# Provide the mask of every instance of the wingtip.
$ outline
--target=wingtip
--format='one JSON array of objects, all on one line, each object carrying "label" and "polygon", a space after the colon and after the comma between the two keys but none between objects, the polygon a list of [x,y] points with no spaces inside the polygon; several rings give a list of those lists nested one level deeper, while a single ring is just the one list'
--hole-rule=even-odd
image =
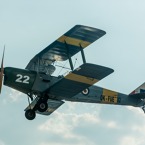
[{"label": "wingtip", "polygon": [[111,69],[113,74],[114,70],[114,69]]}]

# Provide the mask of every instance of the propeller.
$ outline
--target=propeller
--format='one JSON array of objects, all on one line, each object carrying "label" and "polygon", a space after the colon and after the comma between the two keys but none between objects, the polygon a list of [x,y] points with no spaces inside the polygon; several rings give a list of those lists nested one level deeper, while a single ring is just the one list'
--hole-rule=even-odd
[{"label": "propeller", "polygon": [[2,86],[4,73],[4,67],[3,66],[4,60],[5,46],[4,47],[2,59],[1,65],[0,76],[0,93],[1,95]]}]

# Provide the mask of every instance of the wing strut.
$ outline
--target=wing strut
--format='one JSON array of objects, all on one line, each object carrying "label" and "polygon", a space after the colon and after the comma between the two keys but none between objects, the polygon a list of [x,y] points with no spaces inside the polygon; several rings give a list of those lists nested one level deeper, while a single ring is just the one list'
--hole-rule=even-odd
[{"label": "wing strut", "polygon": [[65,40],[65,44],[67,49],[67,54],[69,61],[72,72],[74,69],[72,61],[71,56],[69,52],[69,48]]},{"label": "wing strut", "polygon": [[[69,61],[71,69],[72,70],[74,70],[74,67],[72,61],[71,56],[69,52],[69,48],[66,41],[64,42],[67,49],[67,54]],[[80,49],[82,57],[83,62],[85,65],[86,61],[84,51],[82,46],[81,45],[80,43]]]},{"label": "wing strut", "polygon": [[80,49],[82,57],[83,62],[85,65],[86,61],[84,51],[82,46],[81,45],[80,43]]}]

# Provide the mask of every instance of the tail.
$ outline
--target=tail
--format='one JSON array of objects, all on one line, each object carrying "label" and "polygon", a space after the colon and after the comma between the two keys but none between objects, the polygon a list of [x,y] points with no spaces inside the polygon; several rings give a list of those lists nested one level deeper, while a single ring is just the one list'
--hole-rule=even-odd
[{"label": "tail", "polygon": [[145,83],[143,83],[143,84],[130,93],[130,95],[141,94],[145,93]]},{"label": "tail", "polygon": [[145,114],[145,83],[142,84],[142,85],[137,88],[131,93],[130,92],[129,96],[138,100],[140,100],[138,106],[136,107],[142,107],[142,109],[144,112]]}]

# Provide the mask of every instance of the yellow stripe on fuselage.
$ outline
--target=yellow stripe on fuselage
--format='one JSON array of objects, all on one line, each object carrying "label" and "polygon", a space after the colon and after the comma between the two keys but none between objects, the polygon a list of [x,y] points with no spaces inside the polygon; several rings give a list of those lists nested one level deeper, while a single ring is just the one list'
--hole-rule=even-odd
[{"label": "yellow stripe on fuselage", "polygon": [[118,93],[110,90],[104,89],[103,90],[103,95],[106,96],[117,96],[118,94]]},{"label": "yellow stripe on fuselage", "polygon": [[90,42],[81,40],[79,39],[74,38],[65,36],[64,34],[63,36],[62,36],[56,40],[63,43],[67,42],[66,43],[68,44],[80,47],[80,44],[82,48],[84,48],[91,44]]},{"label": "yellow stripe on fuselage", "polygon": [[110,104],[115,103],[115,105],[118,101],[118,93],[116,92],[105,89],[103,89],[103,98],[102,102],[107,103],[112,103]]},{"label": "yellow stripe on fuselage", "polygon": [[97,82],[99,81],[96,79],[83,76],[72,73],[71,73],[69,74],[65,77],[66,79],[78,82],[90,85],[92,85]]}]

